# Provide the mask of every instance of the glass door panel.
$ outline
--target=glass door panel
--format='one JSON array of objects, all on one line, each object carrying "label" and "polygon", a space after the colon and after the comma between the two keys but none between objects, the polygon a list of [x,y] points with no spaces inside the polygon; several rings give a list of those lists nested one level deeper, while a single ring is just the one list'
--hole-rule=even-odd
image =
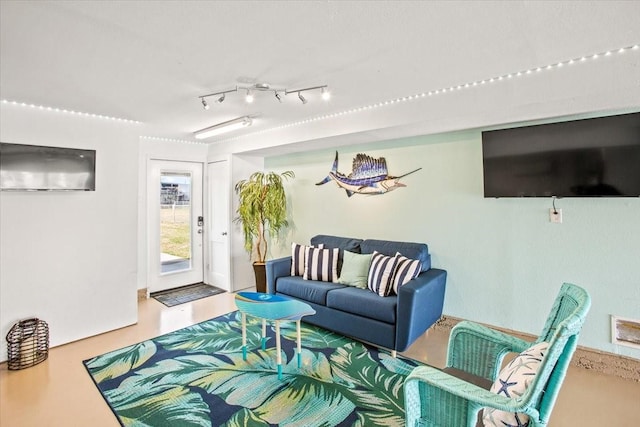
[{"label": "glass door panel", "polygon": [[191,173],[169,172],[161,172],[160,181],[160,242],[161,246],[160,257],[160,270],[162,274],[188,270],[192,269],[192,262],[191,220],[192,216],[191,205],[191,188],[192,178]]}]

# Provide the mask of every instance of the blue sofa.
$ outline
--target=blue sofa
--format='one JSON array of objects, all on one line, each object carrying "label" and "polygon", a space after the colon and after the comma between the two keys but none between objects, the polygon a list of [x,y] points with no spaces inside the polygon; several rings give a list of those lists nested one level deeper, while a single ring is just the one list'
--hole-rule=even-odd
[{"label": "blue sofa", "polygon": [[386,255],[393,256],[398,252],[411,259],[419,259],[422,264],[422,270],[418,276],[399,288],[399,295],[381,297],[367,289],[361,289],[336,283],[306,280],[299,276],[291,276],[291,256],[267,261],[266,268],[267,292],[271,294],[280,294],[306,302],[316,311],[316,315],[303,317],[304,321],[353,338],[395,351],[404,351],[420,336],[441,317],[445,295],[446,271],[432,268],[427,244],[377,240],[366,240],[324,235],[317,235],[310,240],[312,245],[324,244],[326,248],[337,248],[357,253],[372,253],[376,251]]}]

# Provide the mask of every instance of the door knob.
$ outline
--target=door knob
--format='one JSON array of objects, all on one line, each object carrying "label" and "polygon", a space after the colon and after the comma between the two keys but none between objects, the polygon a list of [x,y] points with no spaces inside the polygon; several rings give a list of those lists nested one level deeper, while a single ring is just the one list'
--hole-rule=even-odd
[{"label": "door knob", "polygon": [[222,234],[221,232],[222,236],[226,236],[227,234],[227,232],[222,232]]},{"label": "door knob", "polygon": [[202,229],[198,229],[197,232],[198,234],[202,234],[203,232],[203,230]]}]

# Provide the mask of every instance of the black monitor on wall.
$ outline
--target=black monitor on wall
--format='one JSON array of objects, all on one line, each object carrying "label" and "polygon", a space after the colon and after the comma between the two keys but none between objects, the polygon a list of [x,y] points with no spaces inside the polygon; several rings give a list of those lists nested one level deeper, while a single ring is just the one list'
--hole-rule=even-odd
[{"label": "black monitor on wall", "polygon": [[96,151],[92,150],[7,143],[0,143],[0,190],[5,191],[95,191],[95,177]]},{"label": "black monitor on wall", "polygon": [[484,175],[484,196],[489,198],[508,197],[640,197],[640,112],[620,115],[482,132],[483,169]]}]

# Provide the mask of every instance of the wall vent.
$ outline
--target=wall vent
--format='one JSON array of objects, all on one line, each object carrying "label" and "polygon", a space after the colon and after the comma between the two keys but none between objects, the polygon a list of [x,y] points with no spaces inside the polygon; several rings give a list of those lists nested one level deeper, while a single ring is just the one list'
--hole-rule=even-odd
[{"label": "wall vent", "polygon": [[624,318],[611,315],[612,339],[612,343],[636,348],[640,348],[640,320]]}]

